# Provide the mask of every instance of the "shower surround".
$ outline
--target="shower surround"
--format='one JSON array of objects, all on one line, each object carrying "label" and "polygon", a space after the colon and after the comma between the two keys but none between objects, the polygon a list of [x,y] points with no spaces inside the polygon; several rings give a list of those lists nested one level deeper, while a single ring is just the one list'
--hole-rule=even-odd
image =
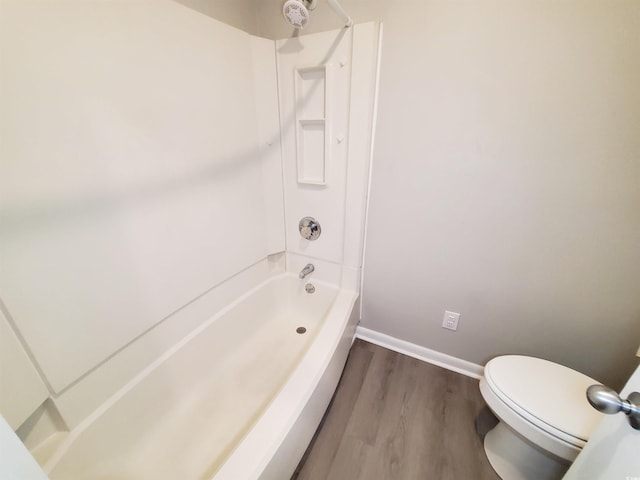
[{"label": "shower surround", "polygon": [[[3,371],[3,391],[0,412],[40,463],[53,472],[75,436],[110,411],[125,390],[134,391],[166,356],[248,292],[277,276],[313,263],[316,271],[306,280],[333,287],[338,299],[353,294],[338,322],[325,324],[336,335],[326,356],[359,313],[355,299],[359,291],[380,29],[374,24],[275,42],[251,36],[170,1],[86,4],[79,2],[7,2],[2,15],[2,159],[0,182],[0,286],[3,364],[13,366]],[[310,214],[323,224],[323,237],[310,244],[297,233],[298,220]],[[306,163],[313,178],[321,164],[323,182],[308,182],[300,173]],[[302,117],[321,104],[323,119]],[[308,396],[317,414],[324,403]],[[336,382],[341,360],[329,369]],[[254,438],[249,426],[237,440]],[[301,168],[300,147],[305,144],[308,152]],[[313,354],[315,339],[299,360]],[[224,328],[212,336],[224,343]],[[237,447],[235,443],[222,448],[229,454]],[[194,478],[213,474],[207,467]],[[286,401],[274,395],[267,404]],[[216,367],[226,360],[210,357]]]}]

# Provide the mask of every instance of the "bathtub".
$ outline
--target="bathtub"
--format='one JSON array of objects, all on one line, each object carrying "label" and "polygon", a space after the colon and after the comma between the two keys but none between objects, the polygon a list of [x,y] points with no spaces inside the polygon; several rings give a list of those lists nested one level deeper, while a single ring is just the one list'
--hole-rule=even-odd
[{"label": "bathtub", "polygon": [[261,284],[218,313],[177,344],[120,390],[70,433],[44,468],[51,480],[162,479],[213,479],[218,480],[289,479],[318,425],[336,387],[355,333],[358,294],[329,284],[311,280],[316,292],[307,293],[304,281],[291,274],[282,274]]}]

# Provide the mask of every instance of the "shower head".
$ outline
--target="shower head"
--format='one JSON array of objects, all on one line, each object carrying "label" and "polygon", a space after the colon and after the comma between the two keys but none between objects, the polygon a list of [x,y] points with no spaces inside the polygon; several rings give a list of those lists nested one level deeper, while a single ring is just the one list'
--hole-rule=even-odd
[{"label": "shower head", "polygon": [[309,19],[309,11],[315,9],[318,0],[286,0],[283,5],[283,16],[293,27],[301,29],[306,25]]},{"label": "shower head", "polygon": [[[314,10],[317,5],[318,0],[286,0],[283,4],[282,13],[287,22],[296,28],[301,29],[308,23],[310,14],[308,12]],[[338,1],[339,0],[327,0],[327,2],[335,13],[343,19],[345,28],[353,26],[353,20],[346,13]]]}]

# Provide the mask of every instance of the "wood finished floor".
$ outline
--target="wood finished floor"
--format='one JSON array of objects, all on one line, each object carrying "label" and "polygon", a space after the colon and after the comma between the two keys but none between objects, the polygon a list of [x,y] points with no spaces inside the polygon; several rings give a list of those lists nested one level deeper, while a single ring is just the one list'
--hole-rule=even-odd
[{"label": "wood finished floor", "polygon": [[487,409],[478,389],[478,381],[362,341],[357,339],[353,346],[342,377],[331,404],[318,431],[291,480],[499,480],[487,461],[483,451],[481,433],[491,427],[494,421]]}]

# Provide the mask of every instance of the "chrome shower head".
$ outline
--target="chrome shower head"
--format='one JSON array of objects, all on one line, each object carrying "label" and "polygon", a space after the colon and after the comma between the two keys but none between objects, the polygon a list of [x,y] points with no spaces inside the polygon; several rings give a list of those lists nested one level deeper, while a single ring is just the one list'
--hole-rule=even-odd
[{"label": "chrome shower head", "polygon": [[314,9],[317,3],[317,0],[286,0],[283,5],[283,15],[287,22],[296,28],[301,29],[308,23],[309,17],[309,11]]},{"label": "chrome shower head", "polygon": [[[310,16],[309,12],[316,8],[318,0],[287,0],[283,2],[282,12],[284,17],[288,23],[298,29],[302,29],[308,22]],[[335,13],[343,20],[345,29],[346,28],[353,26],[353,20],[343,9],[338,0],[327,0],[328,4]]]}]

